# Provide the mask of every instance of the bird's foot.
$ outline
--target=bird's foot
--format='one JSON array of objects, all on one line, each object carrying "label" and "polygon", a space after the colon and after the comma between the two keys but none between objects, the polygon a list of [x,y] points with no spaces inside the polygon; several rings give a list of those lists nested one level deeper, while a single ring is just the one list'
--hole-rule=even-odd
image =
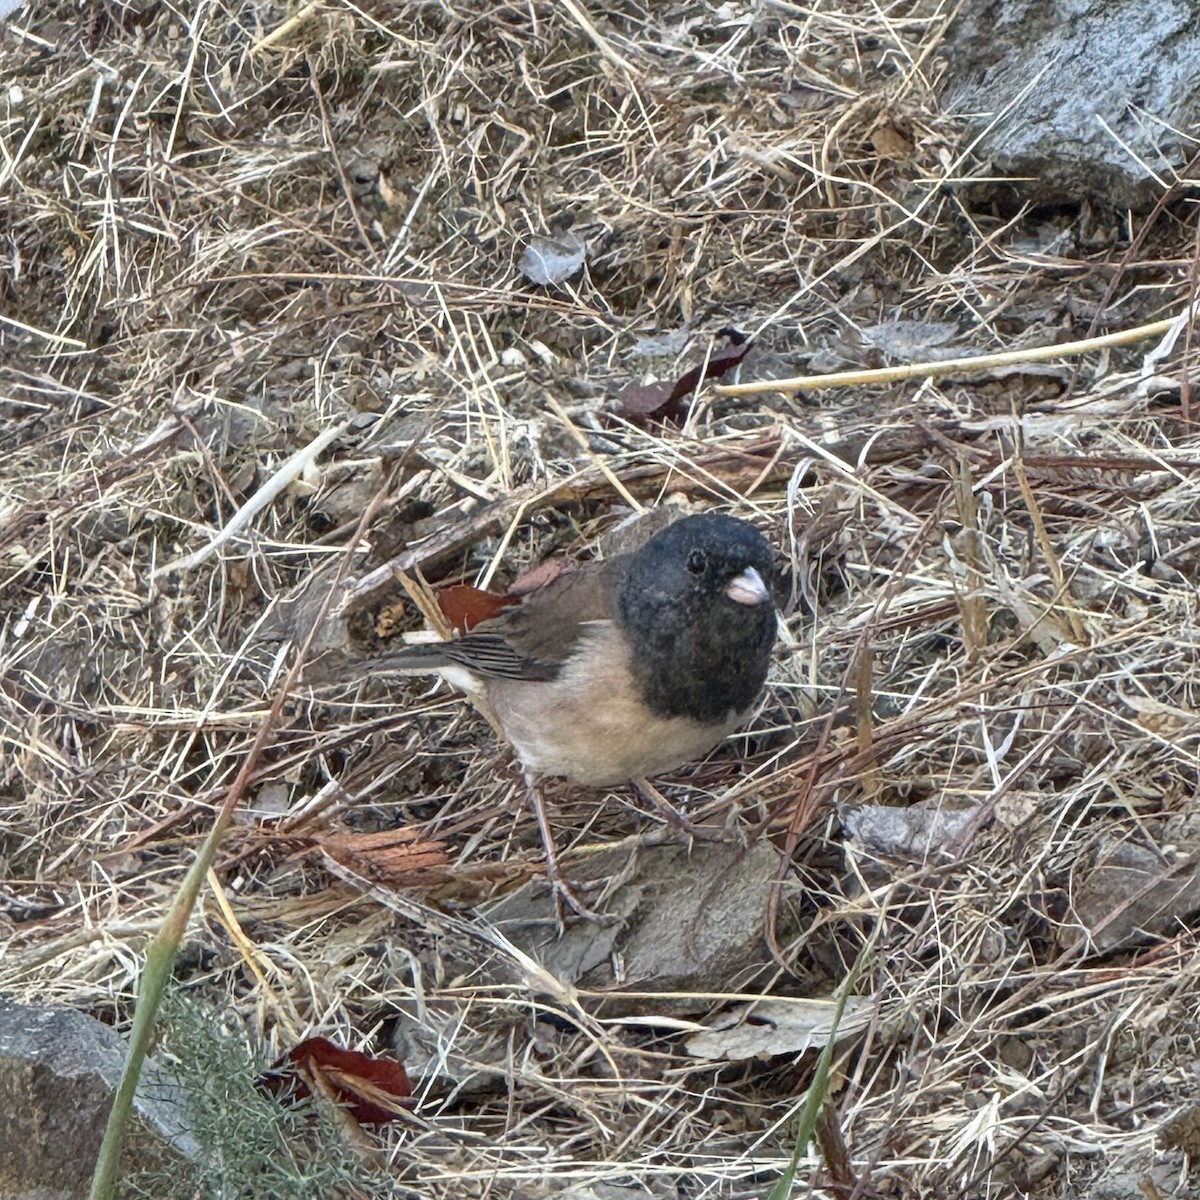
[{"label": "bird's foot", "polygon": [[652,806],[668,827],[699,841],[727,841],[729,837],[728,831],[711,824],[697,824],[678,808],[671,804],[651,782],[643,777],[632,781],[635,788],[643,797],[651,802]]},{"label": "bird's foot", "polygon": [[556,921],[560,934],[567,928],[568,909],[582,920],[602,925],[615,923],[616,918],[611,915],[598,912],[590,907],[581,899],[575,886],[557,874],[557,866],[553,870],[547,862],[547,876],[554,900]]}]

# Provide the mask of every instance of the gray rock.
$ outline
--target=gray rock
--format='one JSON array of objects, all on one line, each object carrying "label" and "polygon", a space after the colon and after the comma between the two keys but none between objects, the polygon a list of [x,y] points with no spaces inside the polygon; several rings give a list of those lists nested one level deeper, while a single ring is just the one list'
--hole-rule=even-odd
[{"label": "gray rock", "polygon": [[1147,1161],[1140,1164],[1136,1171],[1122,1170],[1113,1171],[1093,1182],[1087,1194],[1090,1200],[1145,1200],[1146,1196],[1179,1197],[1186,1195],[1176,1190],[1180,1177],[1180,1164],[1177,1156],[1171,1156],[1170,1160],[1159,1162]]},{"label": "gray rock", "polygon": [[[543,890],[524,889],[504,899],[487,913],[491,922],[562,981],[594,989],[614,989],[614,999],[606,1003],[605,1013],[629,1010],[619,999],[619,988],[670,993],[738,990],[747,974],[770,963],[764,928],[768,897],[779,866],[778,852],[766,841],[746,847],[717,843],[690,845],[631,843],[609,849],[569,872],[573,882],[617,878],[620,884],[600,907],[614,922],[606,926],[587,921],[569,926],[560,938],[554,926],[552,903]],[[787,904],[781,908],[780,938],[788,938]],[[640,1000],[632,1008],[646,1007]]]},{"label": "gray rock", "polygon": [[840,814],[842,823],[851,837],[855,849],[888,857],[915,859],[921,861],[952,853],[954,840],[976,816],[978,805],[960,809],[944,807],[940,800],[918,802],[906,808],[869,804],[849,806]]},{"label": "gray rock", "polygon": [[673,1182],[650,1178],[636,1187],[606,1182],[570,1184],[562,1188],[551,1182],[520,1187],[512,1193],[512,1200],[675,1200],[681,1194]]},{"label": "gray rock", "polygon": [[582,268],[586,259],[586,241],[573,231],[567,231],[556,236],[536,237],[526,246],[518,261],[518,269],[533,283],[544,286],[560,284],[574,275]]},{"label": "gray rock", "polygon": [[1060,939],[1069,946],[1082,934],[1096,951],[1103,953],[1142,941],[1145,935],[1169,933],[1179,922],[1200,910],[1200,870],[1196,846],[1177,847],[1173,853],[1160,855],[1142,846],[1111,840],[1103,845],[1098,861],[1088,869],[1080,870],[1072,885],[1072,905],[1077,926],[1065,925]]},{"label": "gray rock", "polygon": [[[74,1200],[86,1196],[111,1102],[126,1057],[127,1045],[115,1030],[70,1008],[25,1006],[0,998],[0,1143],[0,1196],[7,1200]],[[126,1173],[198,1157],[199,1150],[187,1131],[187,1114],[180,1087],[169,1074],[148,1061],[135,1097],[134,1118],[127,1135],[122,1164]]]},{"label": "gray rock", "polygon": [[550,1200],[669,1200],[679,1195],[678,1190],[668,1181],[652,1180],[639,1187],[628,1187],[605,1182],[600,1182],[589,1185],[572,1185],[561,1191],[554,1192]]},{"label": "gray rock", "polygon": [[1045,202],[1092,200],[1109,209],[1149,208],[1192,154],[1182,133],[1195,136],[1200,126],[1200,20],[1194,0],[1167,0],[1150,6],[1135,0],[1014,0],[998,5],[989,0],[968,0],[944,39],[942,51],[950,67],[942,102],[946,111],[971,114],[963,145],[983,134],[975,153],[992,161],[991,174],[1029,178],[1017,185],[1023,197]]}]

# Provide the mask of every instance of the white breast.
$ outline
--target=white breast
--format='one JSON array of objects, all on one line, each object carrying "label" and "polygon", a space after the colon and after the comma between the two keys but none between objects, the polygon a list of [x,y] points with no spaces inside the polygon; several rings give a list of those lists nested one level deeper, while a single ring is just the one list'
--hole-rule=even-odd
[{"label": "white breast", "polygon": [[549,682],[488,680],[487,700],[524,766],[531,773],[563,776],[585,785],[602,786],[666,772],[703,756],[743,722],[749,713],[733,713],[717,724],[703,725],[689,718],[663,717],[648,712],[639,696],[612,624],[604,622],[583,634],[583,644],[558,679]]}]

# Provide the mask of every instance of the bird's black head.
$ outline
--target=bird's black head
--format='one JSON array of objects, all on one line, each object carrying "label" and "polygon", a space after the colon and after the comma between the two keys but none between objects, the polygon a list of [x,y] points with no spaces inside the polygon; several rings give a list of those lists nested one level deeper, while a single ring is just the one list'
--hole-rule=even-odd
[{"label": "bird's black head", "polygon": [[771,592],[774,567],[771,549],[760,533],[749,523],[721,514],[711,513],[682,518],[652,538],[631,560],[617,597],[620,622],[632,648],[632,665],[645,701],[660,715],[689,717],[702,722],[718,722],[751,706],[765,682],[775,633],[775,612]]}]

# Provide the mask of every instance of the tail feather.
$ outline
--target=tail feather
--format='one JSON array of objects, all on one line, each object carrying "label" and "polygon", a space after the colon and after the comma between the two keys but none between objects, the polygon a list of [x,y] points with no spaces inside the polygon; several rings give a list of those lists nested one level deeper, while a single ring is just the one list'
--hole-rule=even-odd
[{"label": "tail feather", "polygon": [[443,643],[417,643],[403,648],[373,655],[361,664],[370,673],[434,674],[446,668],[456,665],[455,659],[447,654]]}]

